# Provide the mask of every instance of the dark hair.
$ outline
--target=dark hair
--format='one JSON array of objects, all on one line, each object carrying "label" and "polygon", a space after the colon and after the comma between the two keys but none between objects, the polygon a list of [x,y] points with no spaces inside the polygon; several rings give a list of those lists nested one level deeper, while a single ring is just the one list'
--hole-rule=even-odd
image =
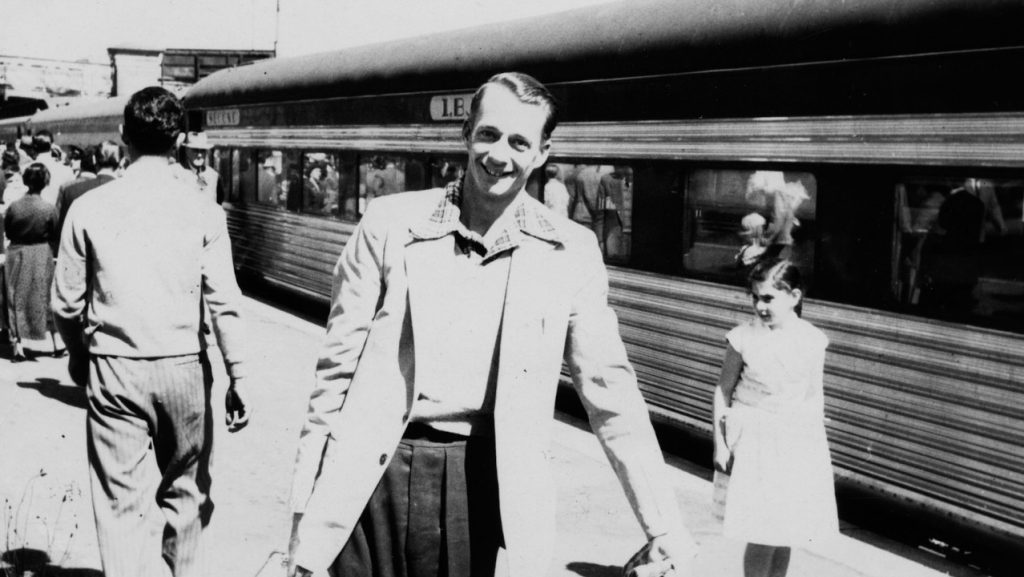
[{"label": "dark hair", "polygon": [[27,187],[29,193],[39,193],[49,184],[50,178],[50,173],[46,166],[40,163],[33,163],[24,169],[22,177],[24,183]]},{"label": "dark hair", "polygon": [[[803,294],[805,290],[800,269],[790,260],[776,257],[762,259],[751,270],[748,277],[748,290],[753,291],[754,285],[766,282],[775,289],[790,292],[798,290]],[[794,309],[797,315],[801,317],[803,300],[802,297]]]},{"label": "dark hair", "polygon": [[118,144],[110,139],[101,143],[98,147],[96,157],[96,167],[99,169],[108,169],[115,170],[119,167],[122,156],[121,150]]},{"label": "dark hair", "polygon": [[52,147],[53,139],[52,133],[46,129],[42,129],[36,132],[32,140],[33,149],[38,153],[50,152]]},{"label": "dark hair", "polygon": [[20,157],[17,151],[9,148],[2,153],[2,160],[0,160],[0,168],[5,171],[16,172],[20,172]]},{"label": "dark hair", "polygon": [[98,147],[91,145],[81,152],[80,160],[81,162],[80,167],[80,171],[94,173],[98,170],[96,167],[97,163]]},{"label": "dark hair", "polygon": [[124,137],[126,142],[143,155],[160,155],[168,153],[174,146],[181,127],[184,113],[180,101],[169,91],[161,87],[152,86],[143,89],[132,95],[124,110]]},{"label": "dark hair", "polygon": [[559,108],[557,101],[544,85],[534,78],[524,73],[516,72],[507,72],[494,75],[485,83],[478,88],[472,99],[469,114],[463,126],[463,137],[468,137],[472,130],[482,97],[488,88],[492,85],[500,85],[511,91],[522,103],[536,105],[544,107],[547,114],[546,120],[542,130],[542,139],[546,140],[550,138],[557,124]]}]

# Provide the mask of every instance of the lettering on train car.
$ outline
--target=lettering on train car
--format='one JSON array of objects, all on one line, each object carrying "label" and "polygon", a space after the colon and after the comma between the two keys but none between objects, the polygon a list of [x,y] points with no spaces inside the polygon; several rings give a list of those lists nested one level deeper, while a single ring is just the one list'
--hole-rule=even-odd
[{"label": "lettering on train car", "polygon": [[206,112],[206,126],[237,126],[240,121],[240,113],[238,109],[226,109],[224,110],[211,110]]},{"label": "lettering on train car", "polygon": [[431,119],[435,121],[456,120],[464,120],[468,115],[469,109],[473,94],[467,93],[465,94],[459,94],[435,96],[431,98],[430,105],[430,111]]}]

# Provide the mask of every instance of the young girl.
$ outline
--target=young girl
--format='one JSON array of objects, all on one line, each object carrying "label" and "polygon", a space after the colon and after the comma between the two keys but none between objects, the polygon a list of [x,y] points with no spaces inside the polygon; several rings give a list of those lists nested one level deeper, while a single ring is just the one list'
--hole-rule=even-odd
[{"label": "young girl", "polygon": [[714,400],[715,470],[731,474],[725,503],[724,536],[747,542],[743,565],[746,577],[783,577],[788,569],[791,547],[804,546],[839,532],[831,464],[824,424],[823,371],[827,338],[824,333],[800,317],[803,292],[799,270],[790,261],[774,258],[757,263],[748,280],[756,318],[731,330],[727,335],[728,346]]}]

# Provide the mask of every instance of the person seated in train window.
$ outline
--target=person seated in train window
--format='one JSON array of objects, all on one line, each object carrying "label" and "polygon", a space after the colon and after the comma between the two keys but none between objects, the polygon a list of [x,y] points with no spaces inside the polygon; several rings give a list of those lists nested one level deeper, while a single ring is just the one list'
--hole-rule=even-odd
[{"label": "person seated in train window", "polygon": [[600,209],[601,231],[606,257],[612,260],[620,260],[628,257],[629,251],[628,237],[630,232],[630,221],[629,208],[632,203],[632,186],[633,176],[632,167],[625,165],[616,165],[611,172],[600,177],[598,191],[598,205]]},{"label": "person seated in train window", "polygon": [[273,156],[267,156],[262,162],[257,181],[257,202],[277,205],[280,187],[276,165]]},{"label": "person seated in train window", "polygon": [[770,245],[766,233],[767,220],[760,214],[755,212],[745,215],[741,220],[741,230],[739,234],[744,244],[735,256],[736,263],[742,268],[753,266],[763,259],[778,255],[776,254],[767,254],[770,247],[779,245]]},{"label": "person seated in train window", "polygon": [[208,156],[213,147],[205,132],[186,132],[180,137],[178,158],[179,172],[179,177],[194,186],[198,193],[209,199],[213,202],[218,203],[223,199],[223,194],[220,188],[220,176],[218,172],[209,166]]},{"label": "person seated in train window", "polygon": [[324,202],[323,176],[322,169],[319,165],[314,165],[309,170],[303,182],[303,210],[309,212],[320,212]]},{"label": "person seated in train window", "polygon": [[547,164],[544,169],[547,180],[544,186],[544,203],[547,207],[560,216],[568,218],[570,197],[566,186],[561,180],[561,171],[559,166],[555,164]]},{"label": "person seated in train window", "polygon": [[776,246],[772,250],[773,256],[780,256],[794,244],[793,232],[800,224],[796,216],[797,210],[802,203],[810,198],[803,184],[799,181],[787,182],[784,177],[784,173],[779,171],[756,171],[748,178],[745,198],[755,208],[767,210],[771,216],[766,233],[767,246]]},{"label": "person seated in train window", "polygon": [[901,293],[899,297],[902,303],[918,304],[920,296],[920,272],[922,264],[922,255],[928,236],[936,226],[940,209],[946,197],[938,187],[921,184],[909,187],[903,183],[896,186],[897,202],[899,207],[898,222],[901,234]]}]

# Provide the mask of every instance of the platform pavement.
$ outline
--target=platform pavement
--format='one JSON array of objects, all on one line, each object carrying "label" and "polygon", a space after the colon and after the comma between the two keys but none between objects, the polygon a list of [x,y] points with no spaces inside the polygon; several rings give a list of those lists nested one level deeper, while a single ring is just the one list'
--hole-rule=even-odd
[{"label": "platform pavement", "polygon": [[[246,300],[256,381],[251,394],[256,408],[250,428],[230,436],[218,422],[213,470],[216,511],[206,534],[210,575],[233,577],[283,575],[277,562],[289,531],[287,500],[294,452],[322,327],[250,298]],[[43,357],[16,365],[0,358],[0,545],[9,566],[21,548],[46,553],[50,566],[35,568],[36,574],[58,577],[97,577],[101,576],[90,503],[84,435],[85,393],[68,382],[63,359]],[[549,576],[619,577],[622,564],[644,541],[597,441],[577,419],[562,417],[552,423],[555,442],[551,457],[559,494],[558,545]],[[843,535],[810,551],[794,551],[790,577],[926,577],[951,574],[963,577],[975,577],[980,574],[895,543],[850,537],[859,529],[845,526]],[[670,456],[667,470],[683,513],[702,549],[694,562],[695,575],[719,577],[741,576],[742,545],[722,538],[710,512],[711,484],[691,465]],[[222,420],[223,368],[215,361],[214,409]]]}]

